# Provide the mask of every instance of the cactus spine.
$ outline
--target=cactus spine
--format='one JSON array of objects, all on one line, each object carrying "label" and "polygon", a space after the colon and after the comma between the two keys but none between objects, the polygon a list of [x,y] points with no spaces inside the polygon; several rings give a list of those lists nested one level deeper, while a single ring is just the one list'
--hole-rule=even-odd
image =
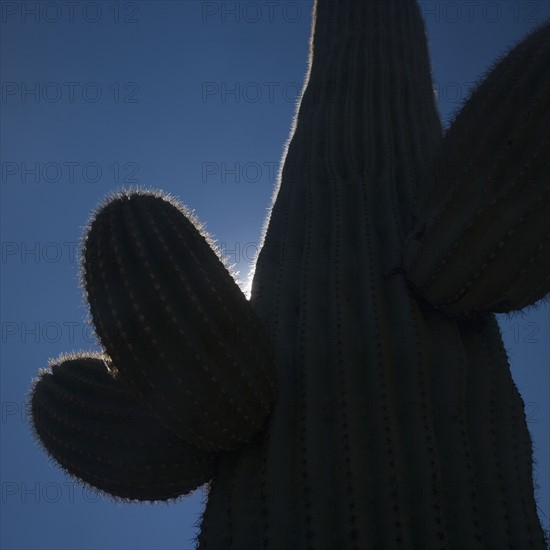
[{"label": "cactus spine", "polygon": [[[549,162],[538,151],[548,137],[542,122],[548,118],[548,78],[541,75],[547,65],[550,25],[540,28],[498,65],[467,105],[449,133],[443,136],[434,101],[425,33],[419,7],[413,0],[316,0],[310,68],[264,241],[256,265],[251,298],[248,304],[184,211],[158,196],[131,194],[114,198],[97,211],[86,239],[84,279],[94,322],[112,367],[114,391],[130,392],[148,418],[157,418],[168,439],[189,447],[183,460],[195,461],[194,453],[207,453],[203,474],[212,478],[197,540],[198,550],[431,550],[544,549],[545,541],[536,510],[532,477],[532,448],[522,401],[511,375],[494,312],[529,305],[549,292],[546,266],[537,252],[546,239],[543,217]],[[527,248],[522,262],[513,263],[513,250],[502,250],[503,264],[513,270],[503,275],[471,258],[462,271],[440,269],[442,258],[452,258],[465,239],[474,237],[487,253],[522,216],[535,244]],[[65,452],[55,447],[63,433],[57,416],[39,408],[33,410],[37,431],[48,451],[66,468]],[[534,111],[522,121],[492,102],[507,97],[521,74],[516,90]],[[468,166],[481,158],[484,164],[475,178],[435,177],[447,164]],[[510,166],[527,175],[518,183],[511,177],[477,192],[476,178],[508,174]],[[478,209],[493,208],[499,221],[490,232]],[[501,139],[502,129],[509,129],[515,143],[511,150]],[[469,281],[481,269],[482,284],[470,293]],[[483,133],[490,122],[498,131],[483,144]],[[61,418],[64,400],[48,404]],[[159,440],[139,425],[132,433]],[[79,464],[67,468],[89,482]],[[229,340],[222,330],[229,325],[237,328]],[[519,244],[527,237],[527,228],[516,233]],[[476,156],[475,139],[483,146],[483,155]],[[40,381],[33,395],[42,403]],[[197,480],[184,482],[182,494]],[[94,408],[87,397],[81,407]],[[43,433],[56,434],[53,444]],[[204,364],[216,380],[204,375]]]}]

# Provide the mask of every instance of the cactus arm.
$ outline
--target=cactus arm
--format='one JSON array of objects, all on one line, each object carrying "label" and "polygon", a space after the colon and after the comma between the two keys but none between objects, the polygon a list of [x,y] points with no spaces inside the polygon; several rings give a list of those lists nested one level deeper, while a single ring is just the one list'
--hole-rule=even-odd
[{"label": "cactus arm", "polygon": [[107,359],[99,355],[76,354],[62,357],[51,363],[51,370],[41,372],[32,389],[30,409],[34,432],[50,456],[54,459],[71,475],[105,493],[124,500],[169,500],[188,493],[214,477],[215,455],[188,444],[158,425],[157,419],[148,411],[143,402],[118,380],[114,378]]},{"label": "cactus arm", "polygon": [[451,315],[466,316],[479,311],[510,312],[532,304],[550,292],[550,93],[550,23],[533,32],[500,61],[467,102],[444,138],[434,176],[437,180],[425,204],[420,222],[410,235],[404,247],[404,265],[409,279],[418,292],[431,304]]},{"label": "cactus arm", "polygon": [[274,395],[273,360],[270,347],[250,305],[191,217],[180,205],[157,194],[136,192],[115,197],[99,208],[90,225],[85,242],[83,258],[83,279],[96,331],[120,376],[136,393],[144,398],[164,426],[181,436],[188,443],[207,450],[225,450],[237,448],[260,429],[268,414]]}]

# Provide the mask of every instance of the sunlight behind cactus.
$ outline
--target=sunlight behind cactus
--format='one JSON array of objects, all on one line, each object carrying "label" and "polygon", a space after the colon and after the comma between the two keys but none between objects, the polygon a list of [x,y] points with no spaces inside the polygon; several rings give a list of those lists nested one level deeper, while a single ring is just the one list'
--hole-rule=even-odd
[{"label": "sunlight behind cactus", "polygon": [[424,26],[417,3],[411,0],[316,0],[309,72],[254,273],[249,301],[239,289],[194,217],[176,201],[153,192],[121,192],[96,209],[84,241],[82,281],[104,355],[61,358],[34,385],[32,405],[34,428],[44,447],[68,472],[112,495],[130,499],[166,500],[211,481],[197,542],[199,550],[505,549],[546,548],[545,537],[537,514],[532,475],[532,447],[522,399],[513,381],[494,313],[513,311],[535,303],[550,293],[550,258],[548,129],[550,125],[550,24],[535,30],[496,65],[444,135],[435,107]]}]

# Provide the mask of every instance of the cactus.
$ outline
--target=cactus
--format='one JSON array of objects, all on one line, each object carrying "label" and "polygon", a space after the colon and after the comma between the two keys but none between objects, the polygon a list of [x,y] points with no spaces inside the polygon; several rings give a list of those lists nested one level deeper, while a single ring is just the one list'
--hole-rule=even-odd
[{"label": "cactus", "polygon": [[[82,280],[90,305],[94,327],[121,379],[146,401],[151,411],[156,413],[163,424],[190,444],[206,450],[227,450],[239,447],[263,425],[274,397],[273,384],[274,372],[272,351],[252,308],[200,230],[199,222],[175,200],[165,200],[159,195],[148,193],[134,193],[130,195],[123,194],[99,207],[87,233],[83,259]],[[227,327],[237,327],[228,335]]]},{"label": "cactus", "polygon": [[117,382],[109,366],[111,360],[98,354],[72,354],[51,362],[51,372],[43,371],[33,387],[31,406],[34,430],[50,454],[69,472],[87,483],[121,499],[142,500],[164,500],[186,494],[211,479],[215,469],[215,459],[210,453],[185,443],[167,430],[159,429],[158,421],[132,392]]},{"label": "cactus", "polygon": [[199,550],[543,549],[547,543],[537,515],[532,476],[532,446],[521,397],[512,379],[494,312],[512,311],[535,303],[550,291],[547,218],[549,161],[542,148],[548,144],[549,108],[550,24],[539,27],[494,66],[444,135],[436,112],[424,27],[419,8],[414,0],[316,0],[308,75],[255,270],[250,300],[246,301],[195,218],[175,201],[158,193],[123,192],[110,198],[94,214],[84,242],[82,281],[104,355],[62,358],[38,379],[31,396],[34,429],[48,452],[70,473],[104,491],[127,499],[158,500],[173,498],[209,481],[208,498],[196,542]]}]

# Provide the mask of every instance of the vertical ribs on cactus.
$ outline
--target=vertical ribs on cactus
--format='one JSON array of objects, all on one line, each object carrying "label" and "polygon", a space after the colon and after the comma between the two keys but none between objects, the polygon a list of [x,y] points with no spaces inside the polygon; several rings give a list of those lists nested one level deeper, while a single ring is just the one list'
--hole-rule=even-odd
[{"label": "vertical ribs on cactus", "polygon": [[410,281],[433,305],[452,315],[467,316],[477,311],[509,312],[523,308],[545,297],[550,291],[550,110],[550,28],[547,24],[531,34],[499,63],[473,94],[443,139],[436,163],[436,177],[418,226],[411,234],[404,248],[404,259]]},{"label": "vertical ribs on cactus", "polygon": [[188,444],[170,432],[159,427],[157,419],[147,410],[142,401],[113,376],[109,359],[98,354],[72,354],[51,362],[51,372],[42,371],[33,388],[30,410],[35,433],[49,454],[70,474],[107,494],[128,500],[168,500],[190,492],[211,479],[216,464],[212,454]]},{"label": "vertical ribs on cactus", "polygon": [[[97,209],[84,239],[82,281],[103,355],[60,358],[49,373],[42,373],[32,392],[32,412],[36,435],[53,458],[76,477],[116,496],[145,500],[173,498],[211,481],[196,543],[198,550],[376,550],[380,549],[465,550],[547,548],[538,516],[533,481],[532,446],[522,399],[512,379],[495,314],[531,305],[549,293],[548,156],[550,24],[541,25],[495,65],[444,135],[436,110],[424,26],[418,4],[412,0],[315,0],[309,70],[254,273],[250,301],[245,298],[190,212],[159,193],[132,192],[116,194]],[[436,414],[452,403],[452,416]]]},{"label": "vertical ribs on cactus", "polygon": [[91,223],[85,240],[82,277],[97,334],[121,379],[143,398],[166,428],[176,433],[189,444],[212,451],[239,447],[263,426],[274,398],[274,373],[272,351],[251,306],[188,212],[174,200],[167,200],[159,194],[142,192],[116,195],[98,210]]}]

